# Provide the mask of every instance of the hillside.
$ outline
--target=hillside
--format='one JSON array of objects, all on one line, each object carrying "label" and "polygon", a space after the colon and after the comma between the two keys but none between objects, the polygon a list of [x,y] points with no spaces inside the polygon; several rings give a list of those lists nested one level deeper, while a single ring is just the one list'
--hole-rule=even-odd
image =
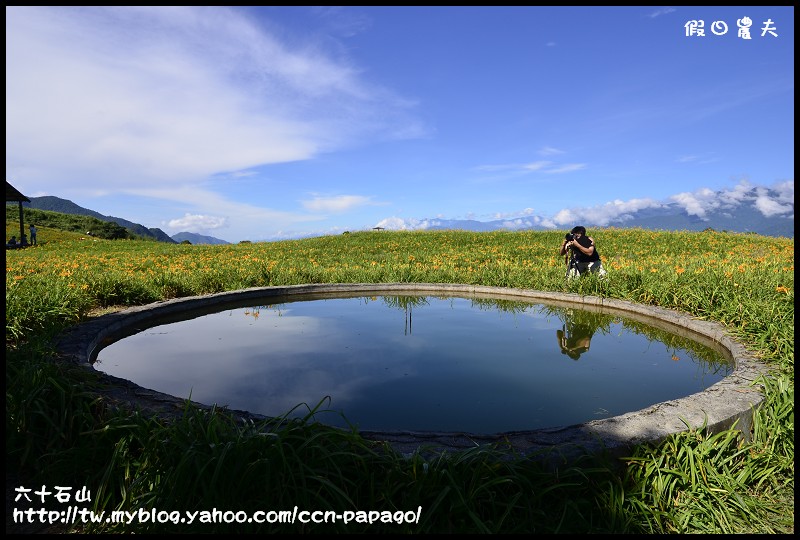
[{"label": "hillside", "polygon": [[[114,222],[106,221],[87,215],[80,215],[28,208],[25,211],[25,225],[34,224],[38,227],[46,227],[84,234],[89,234],[98,238],[109,239],[129,239],[158,240],[150,236],[145,236],[134,233],[130,230]],[[19,206],[6,204],[6,222],[19,222]]]},{"label": "hillside", "polygon": [[[148,228],[140,224],[131,222],[122,218],[104,215],[92,210],[84,208],[68,200],[53,196],[30,197],[31,203],[23,202],[23,206],[26,210],[30,209],[47,211],[70,215],[91,217],[99,221],[114,223],[128,231],[131,238],[151,239],[164,242],[173,243],[178,243],[159,228]],[[9,205],[7,203],[7,216]],[[87,228],[83,232],[91,229]]]}]

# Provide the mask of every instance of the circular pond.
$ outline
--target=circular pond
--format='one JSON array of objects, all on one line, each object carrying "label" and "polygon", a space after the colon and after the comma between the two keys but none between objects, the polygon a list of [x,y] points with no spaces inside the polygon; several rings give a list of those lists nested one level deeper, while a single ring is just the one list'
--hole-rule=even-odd
[{"label": "circular pond", "polygon": [[[92,364],[103,349],[124,338],[158,326],[237,308],[326,299],[383,296],[461,297],[494,303],[507,301],[585,310],[604,315],[627,318],[710,347],[732,361],[733,372],[704,390],[687,396],[659,402],[635,411],[575,424],[539,429],[531,427],[499,433],[471,433],[463,431],[361,430],[363,438],[389,443],[398,451],[410,455],[423,448],[439,451],[460,451],[484,444],[502,444],[521,454],[564,460],[601,451],[624,457],[640,443],[656,443],[676,433],[700,426],[712,432],[735,427],[747,438],[753,425],[753,410],[765,400],[758,380],[770,370],[755,358],[718,323],[696,319],[680,312],[613,299],[564,293],[475,285],[419,283],[337,283],[262,287],[164,301],[106,314],[75,326],[59,337],[56,343],[56,361],[80,365],[99,375],[104,385],[100,392],[110,403],[166,418],[180,417],[186,409],[186,399],[140,386],[128,380],[97,371]],[[589,350],[582,352],[575,363],[567,353],[561,354],[560,335],[552,337],[550,353],[558,346],[558,362],[568,365],[606,362],[593,356],[598,346],[593,335]],[[407,321],[403,307],[403,337],[407,323],[412,336],[422,336],[417,310],[410,310]],[[265,416],[246,411],[229,409],[234,416],[245,421],[257,421]],[[493,316],[510,318],[513,310],[501,310]],[[399,322],[396,317],[391,330],[399,340]],[[200,402],[192,395],[195,407],[208,409],[209,405]],[[438,386],[448,386],[448,378]]]},{"label": "circular pond", "polygon": [[151,326],[107,345],[96,353],[95,369],[171,395],[268,416],[307,416],[312,409],[316,421],[339,427],[354,426],[361,430],[492,433],[549,428],[608,418],[705,390],[731,373],[734,367],[723,351],[631,318],[583,308],[474,296],[388,295],[312,299],[255,299],[248,305],[221,306],[209,313],[188,313],[185,319]]}]

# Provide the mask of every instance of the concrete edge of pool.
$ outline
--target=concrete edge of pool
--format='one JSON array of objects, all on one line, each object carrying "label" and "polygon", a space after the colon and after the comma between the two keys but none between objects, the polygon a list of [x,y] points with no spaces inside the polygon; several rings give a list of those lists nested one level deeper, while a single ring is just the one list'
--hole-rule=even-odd
[{"label": "concrete edge of pool", "polygon": [[[361,431],[365,439],[387,441],[397,450],[408,455],[421,448],[457,451],[497,442],[509,445],[520,454],[546,456],[550,459],[566,460],[583,455],[605,452],[615,456],[625,456],[635,445],[659,442],[669,435],[705,425],[712,433],[735,426],[747,436],[752,425],[753,411],[765,398],[754,381],[769,370],[726,332],[720,324],[693,318],[685,313],[608,298],[510,288],[452,284],[392,283],[387,284],[327,284],[263,287],[158,302],[104,315],[76,326],[64,333],[56,344],[58,359],[93,369],[92,362],[98,351],[122,336],[165,321],[176,320],[191,311],[207,312],[235,302],[245,302],[262,298],[283,298],[287,301],[342,296],[409,295],[455,296],[462,295],[571,306],[634,318],[718,348],[733,361],[734,369],[731,374],[703,391],[678,399],[658,403],[640,410],[608,418],[562,427],[490,434],[477,434],[452,432],[376,431]],[[104,395],[118,405],[135,407],[145,412],[166,416],[176,416],[186,404],[184,399],[143,388],[130,381],[98,372],[109,385]],[[258,420],[266,417],[244,411],[226,409],[244,419]],[[195,403],[201,408],[210,408],[207,404]]]}]

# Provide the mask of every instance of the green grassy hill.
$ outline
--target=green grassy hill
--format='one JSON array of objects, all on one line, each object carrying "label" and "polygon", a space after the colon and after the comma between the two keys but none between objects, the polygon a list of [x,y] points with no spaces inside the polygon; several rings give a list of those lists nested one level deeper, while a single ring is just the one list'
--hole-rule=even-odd
[{"label": "green grassy hill", "polygon": [[[92,236],[105,239],[126,239],[155,240],[155,238],[138,235],[114,222],[105,221],[89,216],[62,213],[58,212],[26,208],[24,210],[25,230],[28,235],[27,228],[32,222],[37,228],[46,227],[83,234],[90,232]],[[7,238],[13,235],[19,236],[19,210],[17,206],[7,204],[6,208]]]}]

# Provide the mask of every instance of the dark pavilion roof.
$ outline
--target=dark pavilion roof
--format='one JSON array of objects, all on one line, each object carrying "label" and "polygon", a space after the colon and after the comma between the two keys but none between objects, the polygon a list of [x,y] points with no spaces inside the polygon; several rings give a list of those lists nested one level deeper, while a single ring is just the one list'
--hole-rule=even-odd
[{"label": "dark pavilion roof", "polygon": [[10,201],[31,202],[30,199],[26,197],[20,192],[15,188],[7,181],[6,184],[6,202]]}]

